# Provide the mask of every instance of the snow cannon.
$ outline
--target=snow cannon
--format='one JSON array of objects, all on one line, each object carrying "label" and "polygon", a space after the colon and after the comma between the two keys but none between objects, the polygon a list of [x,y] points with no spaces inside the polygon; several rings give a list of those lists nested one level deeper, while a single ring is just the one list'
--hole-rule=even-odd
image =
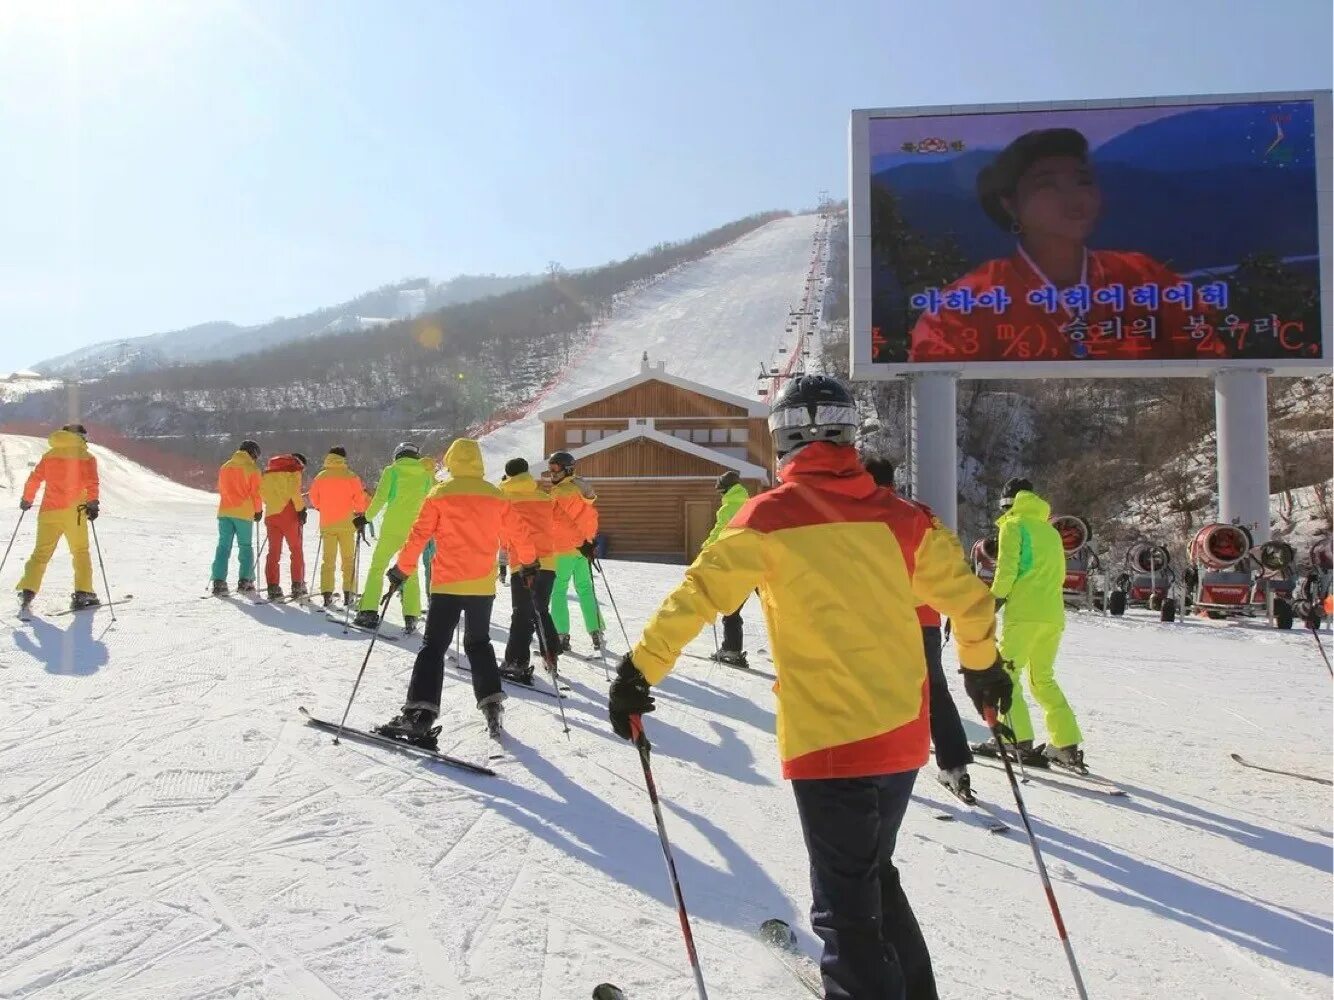
[{"label": "snow cannon", "polygon": [[989,583],[994,579],[996,563],[998,556],[998,540],[995,535],[976,540],[971,548],[971,560],[974,573],[982,580]]},{"label": "snow cannon", "polygon": [[1123,616],[1128,606],[1142,607],[1159,612],[1160,620],[1166,622],[1175,621],[1177,612],[1177,602],[1170,594],[1176,579],[1175,571],[1170,567],[1171,557],[1165,546],[1149,542],[1141,542],[1132,546],[1125,554],[1125,570],[1117,577],[1115,588],[1108,594],[1108,612],[1114,616]]},{"label": "snow cannon", "polygon": [[1295,581],[1292,565],[1295,559],[1291,546],[1282,542],[1272,542],[1256,547],[1249,529],[1239,524],[1211,523],[1199,528],[1188,549],[1190,561],[1185,580],[1193,604],[1209,618],[1219,620],[1234,617],[1253,617],[1263,613],[1279,630],[1291,628],[1294,616],[1290,598]]},{"label": "snow cannon", "polygon": [[1066,556],[1066,574],[1063,591],[1068,603],[1081,604],[1088,609],[1093,608],[1093,587],[1092,574],[1099,569],[1099,561],[1090,546],[1093,536],[1092,528],[1085,519],[1075,515],[1058,515],[1051,518],[1050,522],[1060,536]]}]

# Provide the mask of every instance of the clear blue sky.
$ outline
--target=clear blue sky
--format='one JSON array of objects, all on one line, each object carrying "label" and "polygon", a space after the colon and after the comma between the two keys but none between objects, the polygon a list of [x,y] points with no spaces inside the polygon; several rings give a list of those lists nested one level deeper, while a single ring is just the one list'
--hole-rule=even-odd
[{"label": "clear blue sky", "polygon": [[846,121],[853,107],[1328,88],[1331,82],[1330,0],[981,3],[976,0],[243,0],[0,0],[0,373],[85,344],[223,318],[247,323],[303,312],[405,276],[541,270],[552,259],[573,267],[605,261],[763,209],[812,207],[820,190],[846,195]]}]

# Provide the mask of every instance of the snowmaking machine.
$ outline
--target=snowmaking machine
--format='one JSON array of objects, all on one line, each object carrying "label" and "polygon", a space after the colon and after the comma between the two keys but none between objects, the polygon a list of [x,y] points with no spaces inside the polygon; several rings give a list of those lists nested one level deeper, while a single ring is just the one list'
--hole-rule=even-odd
[{"label": "snowmaking machine", "polygon": [[1143,540],[1130,547],[1125,554],[1125,568],[1117,577],[1113,587],[1107,595],[1107,611],[1114,616],[1123,616],[1128,606],[1140,607],[1159,612],[1160,621],[1175,622],[1178,608],[1177,600],[1171,595],[1177,576],[1172,568],[1170,554],[1165,546]]},{"label": "snowmaking machine", "polygon": [[1091,527],[1085,519],[1075,515],[1059,515],[1051,517],[1050,522],[1060,535],[1066,558],[1066,575],[1063,588],[1063,595],[1067,605],[1092,610],[1095,603],[1094,576],[1100,569],[1100,563],[1090,544],[1093,536]]},{"label": "snowmaking machine", "polygon": [[1190,603],[1211,619],[1264,616],[1278,629],[1290,629],[1295,618],[1291,600],[1295,583],[1295,552],[1287,542],[1273,541],[1255,547],[1251,533],[1241,524],[1211,523],[1199,528],[1188,549],[1191,562],[1184,575]]},{"label": "snowmaking machine", "polygon": [[973,572],[985,583],[990,584],[994,578],[998,553],[998,539],[994,535],[976,540],[971,549],[971,560]]},{"label": "snowmaking machine", "polygon": [[1330,614],[1331,577],[1334,570],[1334,551],[1331,536],[1326,536],[1313,544],[1308,551],[1308,565],[1305,573],[1300,576],[1293,590],[1292,603],[1295,616],[1301,619],[1307,628],[1314,630],[1319,628],[1324,618]]}]

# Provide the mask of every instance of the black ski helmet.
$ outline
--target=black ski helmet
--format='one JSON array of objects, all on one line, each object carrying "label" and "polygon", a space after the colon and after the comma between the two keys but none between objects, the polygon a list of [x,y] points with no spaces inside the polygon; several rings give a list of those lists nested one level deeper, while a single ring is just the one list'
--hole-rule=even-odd
[{"label": "black ski helmet", "polygon": [[864,460],[864,465],[867,471],[878,486],[893,488],[895,468],[892,460],[883,456],[872,456]]},{"label": "black ski helmet", "polygon": [[400,444],[395,448],[394,457],[395,460],[406,457],[415,458],[420,458],[420,453],[418,447],[414,444],[406,442]]},{"label": "black ski helmet", "polygon": [[781,460],[805,445],[819,441],[843,445],[853,445],[858,424],[857,407],[849,391],[838,379],[823,375],[807,374],[790,378],[780,391],[772,406],[768,421],[777,457]]},{"label": "black ski helmet", "polygon": [[529,472],[529,465],[525,458],[512,458],[504,465],[504,477],[508,478]]},{"label": "black ski helmet", "polygon": [[1001,510],[1008,510],[1013,504],[1015,498],[1020,491],[1033,491],[1033,485],[1029,479],[1022,477],[1012,477],[1003,485],[1000,506]]},{"label": "black ski helmet", "polygon": [[80,423],[73,423],[62,426],[62,430],[74,433],[78,435],[86,441],[88,433],[84,425]]},{"label": "black ski helmet", "polygon": [[335,446],[330,448],[328,454],[335,455],[343,458],[347,458],[347,452],[345,446]]},{"label": "black ski helmet", "polygon": [[555,465],[563,471],[567,473],[573,470],[576,461],[570,452],[561,450],[552,453],[547,459],[548,466]]},{"label": "black ski helmet", "polygon": [[238,450],[245,452],[255,461],[259,460],[261,453],[259,445],[255,441],[247,439],[242,441],[238,446]]},{"label": "black ski helmet", "polygon": [[296,459],[304,470],[308,463],[307,458],[302,454],[298,452],[293,452],[292,457]]},{"label": "black ski helmet", "polygon": [[720,492],[725,492],[729,490],[733,487],[741,484],[741,478],[739,473],[734,470],[728,470],[719,476],[716,481],[716,489]]}]

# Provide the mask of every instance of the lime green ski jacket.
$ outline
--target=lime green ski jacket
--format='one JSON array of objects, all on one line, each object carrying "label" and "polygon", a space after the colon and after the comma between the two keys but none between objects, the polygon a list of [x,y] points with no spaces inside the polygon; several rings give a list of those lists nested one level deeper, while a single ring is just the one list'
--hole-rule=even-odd
[{"label": "lime green ski jacket", "polygon": [[371,521],[383,510],[384,518],[380,528],[381,534],[392,538],[407,537],[429,491],[436,483],[419,458],[405,456],[396,460],[383,470],[374,495],[364,515]]},{"label": "lime green ski jacket", "polygon": [[999,529],[997,563],[991,589],[994,597],[1007,599],[1004,612],[1006,622],[1032,622],[1063,626],[1065,617],[1062,591],[1066,573],[1066,559],[1059,532],[1049,523],[1050,505],[1035,493],[1021,489],[1016,496],[1013,505],[995,521]]}]

